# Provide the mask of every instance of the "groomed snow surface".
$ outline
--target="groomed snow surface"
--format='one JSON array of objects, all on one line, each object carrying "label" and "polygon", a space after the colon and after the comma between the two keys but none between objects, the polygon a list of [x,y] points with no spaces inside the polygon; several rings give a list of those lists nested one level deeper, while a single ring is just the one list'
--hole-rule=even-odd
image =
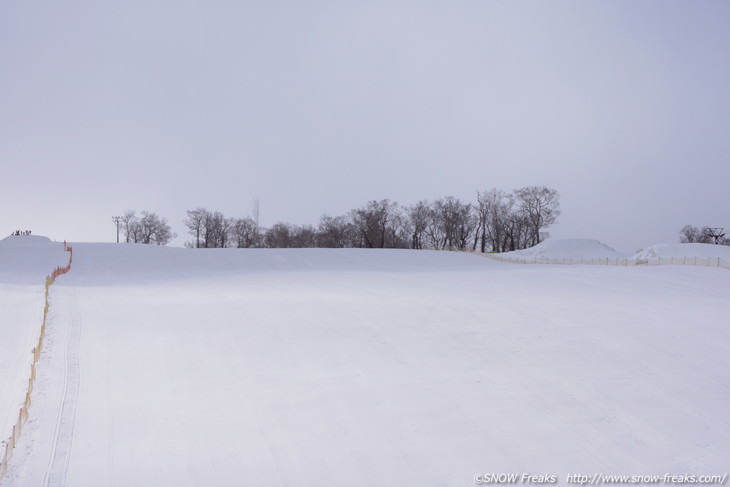
[{"label": "groomed snow surface", "polygon": [[[683,266],[644,267],[515,265],[455,252],[350,249],[218,250],[161,248],[127,244],[74,244],[74,267],[52,287],[48,342],[41,358],[31,417],[2,487],[54,485],[82,486],[469,486],[477,473],[553,474],[565,486],[568,474],[725,474],[730,466],[730,272],[724,269]],[[1,332],[40,325],[27,304],[17,306],[2,293]],[[5,269],[7,246],[0,246],[1,277],[19,292],[38,298],[24,267]],[[30,351],[22,340],[12,344],[0,339],[0,357]],[[49,243],[61,262],[66,256],[60,244]],[[25,249],[29,261],[45,249]]]},{"label": "groomed snow surface", "polygon": [[68,254],[64,252],[62,243],[53,243],[47,237],[24,236],[22,237],[10,237],[0,240],[0,463],[5,451],[4,446],[18,417],[19,408],[23,405],[31,372],[32,350],[37,344],[43,317],[45,278],[57,266],[68,263]]}]

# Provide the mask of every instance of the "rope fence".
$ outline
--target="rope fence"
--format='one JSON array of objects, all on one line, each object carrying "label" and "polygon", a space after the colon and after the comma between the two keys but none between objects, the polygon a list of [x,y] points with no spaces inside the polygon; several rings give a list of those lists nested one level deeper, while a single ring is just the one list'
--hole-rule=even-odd
[{"label": "rope fence", "polygon": [[576,259],[574,258],[556,258],[538,257],[530,258],[508,257],[502,256],[498,254],[482,254],[478,254],[497,261],[519,264],[546,264],[569,265],[600,265],[623,266],[647,266],[670,265],[687,265],[730,269],[730,262],[725,261],[718,257],[703,258],[697,257],[661,257],[653,259],[609,258]]},{"label": "rope fence", "polygon": [[29,416],[28,412],[31,405],[31,397],[36,377],[36,364],[38,363],[43,346],[46,329],[46,324],[49,308],[49,294],[50,286],[55,282],[56,278],[70,271],[72,262],[73,254],[72,247],[67,246],[64,241],[64,250],[69,252],[69,261],[67,265],[63,267],[56,267],[50,275],[46,276],[45,283],[45,291],[43,319],[37,344],[33,351],[33,360],[30,367],[31,371],[24,403],[19,412],[18,419],[12,429],[11,436],[5,443],[5,449],[4,453],[0,458],[0,482],[8,472],[8,463],[12,457],[14,450],[18,443],[24,426],[28,420]]}]

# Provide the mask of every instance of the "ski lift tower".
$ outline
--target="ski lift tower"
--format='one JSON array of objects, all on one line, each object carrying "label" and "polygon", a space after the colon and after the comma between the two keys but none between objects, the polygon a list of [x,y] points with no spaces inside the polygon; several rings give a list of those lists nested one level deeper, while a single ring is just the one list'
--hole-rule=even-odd
[{"label": "ski lift tower", "polygon": [[714,238],[715,244],[719,244],[719,240],[725,236],[723,232],[724,228],[716,228],[708,227],[707,232],[708,230],[708,236]]}]

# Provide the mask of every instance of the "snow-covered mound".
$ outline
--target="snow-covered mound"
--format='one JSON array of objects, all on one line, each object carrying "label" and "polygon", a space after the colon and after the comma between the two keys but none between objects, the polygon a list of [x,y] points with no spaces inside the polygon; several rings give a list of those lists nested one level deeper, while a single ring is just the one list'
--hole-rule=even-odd
[{"label": "snow-covered mound", "polygon": [[25,235],[21,236],[11,235],[0,240],[0,248],[4,249],[13,248],[23,248],[27,249],[36,248],[43,248],[52,243],[49,237],[33,235]]},{"label": "snow-covered mound", "polygon": [[708,258],[719,258],[726,261],[730,261],[730,246],[698,243],[682,243],[678,244],[657,244],[636,253],[633,258],[639,260],[651,260],[659,258],[671,258],[696,257],[705,259]]},{"label": "snow-covered mound", "polygon": [[16,236],[12,235],[0,240],[0,283],[27,284],[34,284],[43,285],[45,276],[49,275],[55,267],[66,265],[68,261],[68,255],[64,250],[63,243],[53,242],[48,238],[43,236]]},{"label": "snow-covered mound", "polygon": [[557,259],[568,258],[581,259],[608,258],[616,259],[629,256],[619,252],[597,240],[593,239],[550,239],[544,241],[537,245],[527,249],[509,252],[500,254],[500,256],[508,257],[527,258],[553,258]]}]

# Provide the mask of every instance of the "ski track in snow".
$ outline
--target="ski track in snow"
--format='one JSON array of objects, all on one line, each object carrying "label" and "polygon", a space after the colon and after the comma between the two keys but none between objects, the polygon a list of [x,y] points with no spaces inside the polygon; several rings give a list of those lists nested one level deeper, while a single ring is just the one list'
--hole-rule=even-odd
[{"label": "ski track in snow", "polygon": [[44,487],[62,487],[66,485],[68,469],[72,454],[73,438],[80,384],[79,346],[82,328],[82,323],[78,308],[74,287],[64,286],[64,290],[66,311],[68,315],[69,327],[65,351],[65,369],[63,394],[58,419],[54,433],[53,448],[46,478],[44,483]]}]

